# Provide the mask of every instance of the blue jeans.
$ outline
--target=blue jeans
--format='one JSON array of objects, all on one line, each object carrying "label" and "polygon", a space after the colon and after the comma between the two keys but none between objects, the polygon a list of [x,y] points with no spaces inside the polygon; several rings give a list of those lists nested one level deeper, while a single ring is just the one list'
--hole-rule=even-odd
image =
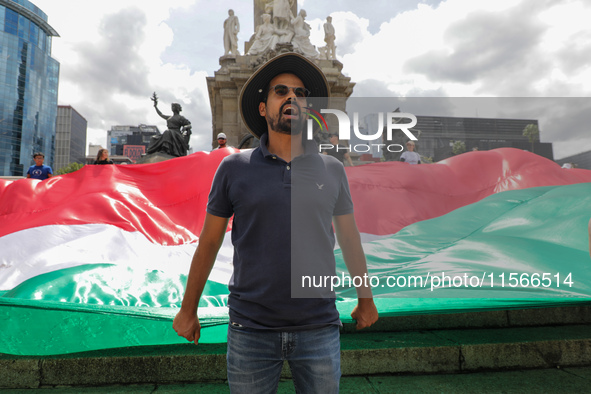
[{"label": "blue jeans", "polygon": [[231,393],[237,394],[244,393],[276,393],[284,360],[288,361],[292,374],[296,393],[320,393],[325,394],[338,393],[341,373],[340,368],[340,340],[339,327],[335,325],[310,330],[290,332],[282,332],[252,329],[229,323],[227,346],[227,373]]}]

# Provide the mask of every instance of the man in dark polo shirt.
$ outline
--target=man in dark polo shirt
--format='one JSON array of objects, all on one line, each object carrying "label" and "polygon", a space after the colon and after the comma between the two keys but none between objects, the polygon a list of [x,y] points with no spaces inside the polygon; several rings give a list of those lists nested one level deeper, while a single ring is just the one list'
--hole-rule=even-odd
[{"label": "man in dark polo shirt", "polygon": [[[234,216],[232,232],[234,272],[229,284],[228,379],[232,393],[263,393],[276,392],[284,359],[288,361],[297,393],[338,393],[340,365],[339,317],[332,289],[304,288],[301,277],[317,275],[326,276],[335,275],[333,223],[351,277],[367,274],[366,262],[353,214],[353,206],[343,165],[332,157],[319,154],[315,142],[304,140],[302,132],[306,121],[304,110],[309,92],[314,97],[329,97],[328,83],[321,70],[305,57],[294,53],[278,55],[259,68],[246,83],[240,95],[241,115],[246,126],[260,141],[260,147],[226,157],[220,165],[213,181],[205,221],[189,274],[182,306],[172,326],[179,335],[197,343],[200,336],[197,306],[225,233],[229,218]],[[378,315],[369,286],[357,289],[358,303],[351,315],[357,322],[358,330],[377,322]]]}]

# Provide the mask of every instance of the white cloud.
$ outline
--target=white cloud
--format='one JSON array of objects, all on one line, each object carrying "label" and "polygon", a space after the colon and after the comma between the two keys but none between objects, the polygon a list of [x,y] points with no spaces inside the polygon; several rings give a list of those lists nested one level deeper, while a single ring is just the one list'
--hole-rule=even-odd
[{"label": "white cloud", "polygon": [[[497,1],[493,2],[454,0],[447,0],[435,8],[420,3],[416,9],[398,14],[388,22],[382,24],[378,33],[371,35],[365,34],[355,47],[355,52],[343,55],[344,70],[356,82],[372,79],[383,81],[393,93],[405,95],[417,89],[430,90],[441,88],[450,96],[477,95],[546,95],[554,82],[559,83],[565,95],[576,95],[589,90],[589,64],[584,58],[590,52],[591,36],[586,26],[591,17],[591,10],[580,1],[557,5],[549,9],[535,6],[532,1]],[[367,26],[357,21],[357,30],[363,30]],[[514,77],[516,73],[523,77],[521,85]],[[566,70],[571,66],[579,69]]]},{"label": "white cloud", "polygon": [[371,35],[368,30],[369,28],[369,20],[358,16],[351,12],[335,12],[330,14],[333,19],[332,22],[335,28],[335,32],[337,48],[337,57],[343,57],[357,51],[360,44],[371,37]]},{"label": "white cloud", "polygon": [[[195,0],[177,0],[173,3],[150,0],[140,2],[136,0],[104,0],[100,2],[82,2],[78,0],[39,0],[34,3],[49,15],[49,22],[61,35],[53,40],[53,57],[61,63],[59,103],[73,106],[88,119],[88,142],[106,146],[106,132],[111,126],[119,124],[136,125],[140,123],[153,123],[163,128],[162,119],[157,116],[149,99],[153,91],[158,91],[163,98],[176,97],[170,101],[181,102],[185,108],[195,105],[203,105],[204,92],[206,92],[205,73],[191,73],[185,65],[164,64],[160,57],[173,41],[173,31],[166,22],[172,10],[190,6]],[[168,112],[166,108],[161,107],[164,113]]]},{"label": "white cloud", "polygon": [[[389,93],[393,96],[439,96],[464,97],[481,96],[520,97],[587,96],[591,95],[591,66],[587,60],[591,49],[591,31],[587,28],[591,15],[591,5],[582,1],[557,2],[533,0],[480,1],[448,0],[435,7],[419,4],[416,9],[400,13],[381,25],[378,33],[370,34],[365,30],[361,40],[354,41],[354,51],[343,55],[344,70],[357,84],[354,95],[367,95],[375,91],[382,95]],[[554,148],[558,158],[574,152],[572,140],[585,138],[589,131],[582,125],[576,130],[543,130],[542,139],[547,142],[559,142],[569,138],[570,143],[557,143]],[[367,25],[359,19],[350,18],[349,22],[356,24],[355,31],[363,31]],[[578,149],[590,149],[591,145],[584,144]],[[343,45],[337,38],[337,45]]]},{"label": "white cloud", "polygon": [[[350,0],[329,6],[323,2],[312,6],[300,0],[299,5],[307,10],[311,28],[311,42],[317,46],[325,46],[323,26],[327,14],[332,15],[337,37],[337,57],[344,65],[343,71],[357,84],[354,95],[463,96],[588,96],[591,92],[591,66],[587,60],[591,49],[591,31],[587,28],[591,15],[591,4],[584,0],[553,1],[549,0],[467,0],[425,1],[379,1],[379,13]],[[35,4],[49,15],[49,22],[62,36],[54,39],[53,55],[61,64],[59,103],[72,105],[89,120],[89,142],[104,143],[107,129],[116,124],[152,123],[164,128],[163,120],[154,113],[149,97],[153,91],[158,91],[165,114],[171,102],[179,102],[194,126],[193,149],[210,149],[211,119],[205,79],[217,69],[217,58],[223,54],[221,25],[227,16],[228,4],[207,2],[203,0],[176,0],[168,2],[157,0],[104,0],[100,2],[73,0],[35,0]],[[252,33],[252,3],[232,5],[241,21],[240,46]],[[109,33],[103,26],[111,19],[110,29],[129,34],[125,47],[110,42]],[[543,140],[556,142],[564,139],[564,133],[543,130]],[[120,26],[112,21],[127,21],[132,26]]]}]

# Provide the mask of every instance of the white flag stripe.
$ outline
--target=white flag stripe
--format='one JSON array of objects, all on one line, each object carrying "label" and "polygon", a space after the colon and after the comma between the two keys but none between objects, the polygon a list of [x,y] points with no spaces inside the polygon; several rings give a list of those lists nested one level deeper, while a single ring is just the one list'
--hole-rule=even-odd
[{"label": "white flag stripe", "polygon": [[[0,238],[0,290],[9,290],[29,279],[38,275],[62,269],[88,264],[107,264],[130,265],[177,271],[181,274],[187,274],[197,243],[175,246],[165,246],[152,243],[139,232],[128,232],[111,225],[99,224],[86,224],[84,225],[52,225],[33,228],[13,233]],[[216,282],[227,284],[232,273],[232,256],[233,250],[229,234],[224,240],[215,265],[209,279]]]}]

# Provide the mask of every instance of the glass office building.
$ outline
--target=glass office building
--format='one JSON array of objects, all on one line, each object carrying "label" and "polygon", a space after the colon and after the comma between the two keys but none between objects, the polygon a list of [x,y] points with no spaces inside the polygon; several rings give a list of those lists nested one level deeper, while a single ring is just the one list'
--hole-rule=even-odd
[{"label": "glass office building", "polygon": [[52,36],[58,36],[57,32],[47,23],[47,15],[28,0],[0,0],[0,176],[22,176],[33,163],[32,154],[38,151],[45,153],[45,164],[54,166],[59,69],[59,63],[51,57]]}]

